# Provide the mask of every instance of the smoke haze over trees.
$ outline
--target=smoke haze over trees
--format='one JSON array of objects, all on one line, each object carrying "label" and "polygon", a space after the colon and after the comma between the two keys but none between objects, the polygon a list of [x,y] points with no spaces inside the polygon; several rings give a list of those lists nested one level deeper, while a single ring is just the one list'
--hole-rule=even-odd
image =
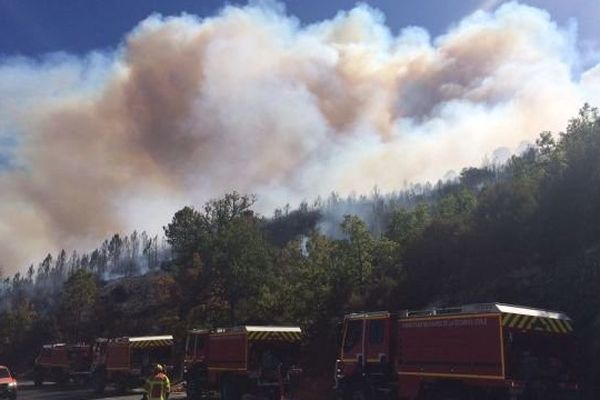
[{"label": "smoke haze over trees", "polygon": [[56,53],[37,58],[13,57],[0,59],[0,263],[11,273],[50,252],[56,254],[61,248],[89,250],[109,234],[139,229],[158,234],[167,217],[186,204],[199,204],[233,190],[257,194],[256,210],[266,214],[285,203],[296,204],[335,191],[345,197],[352,192],[366,193],[377,185],[383,193],[397,190],[406,182],[435,181],[450,171],[479,163],[482,157],[518,152],[541,131],[558,129],[585,102],[600,104],[600,65],[582,71],[576,30],[570,26],[558,26],[544,10],[510,2],[493,11],[478,11],[450,27],[444,35],[433,38],[423,28],[411,27],[392,33],[380,12],[363,5],[320,22],[305,26],[274,2],[261,2],[243,7],[228,6],[212,18],[150,16],[130,32],[116,49],[93,52],[83,57]]},{"label": "smoke haze over trees", "polygon": [[[505,165],[463,169],[456,180],[430,188],[385,195],[376,191],[368,198],[330,199],[292,209],[285,206],[268,219],[255,212],[255,197],[234,192],[208,202],[202,208],[186,207],[176,212],[164,229],[169,250],[143,233],[111,237],[91,254],[47,256],[40,264],[3,282],[0,332],[5,339],[0,350],[6,360],[25,363],[44,342],[91,340],[96,337],[174,332],[180,339],[188,328],[228,326],[245,323],[301,323],[308,335],[305,349],[307,373],[330,374],[335,356],[335,328],[337,319],[347,311],[416,308],[498,301],[565,310],[573,319],[580,346],[577,357],[589,400],[599,398],[600,316],[600,162],[600,116],[597,110],[586,105],[560,135],[543,132],[528,150],[509,159]],[[362,211],[341,215],[335,235],[324,235],[319,227],[326,219],[331,226],[337,217],[336,209]]]}]

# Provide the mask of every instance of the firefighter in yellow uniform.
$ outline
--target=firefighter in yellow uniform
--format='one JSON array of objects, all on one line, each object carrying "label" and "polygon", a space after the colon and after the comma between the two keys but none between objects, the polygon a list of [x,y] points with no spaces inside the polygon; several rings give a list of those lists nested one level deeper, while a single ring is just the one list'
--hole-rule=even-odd
[{"label": "firefighter in yellow uniform", "polygon": [[147,400],[168,400],[170,393],[170,383],[169,379],[165,373],[164,374],[164,369],[161,365],[157,364],[154,369],[154,373],[152,377],[148,379],[145,385],[146,395]]}]

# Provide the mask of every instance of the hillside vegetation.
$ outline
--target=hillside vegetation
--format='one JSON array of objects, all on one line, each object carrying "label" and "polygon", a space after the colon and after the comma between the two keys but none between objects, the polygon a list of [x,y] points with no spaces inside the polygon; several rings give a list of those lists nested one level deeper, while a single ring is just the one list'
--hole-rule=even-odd
[{"label": "hillside vegetation", "polygon": [[[43,342],[89,340],[95,337],[172,332],[181,337],[188,327],[212,327],[246,323],[300,323],[308,333],[305,356],[309,373],[331,374],[335,353],[336,323],[345,312],[356,310],[399,309],[498,301],[564,310],[573,318],[580,345],[579,361],[590,398],[598,398],[596,382],[600,382],[600,200],[600,118],[597,110],[585,105],[562,134],[542,133],[534,146],[499,167],[466,168],[455,181],[427,189],[406,191],[396,195],[344,200],[336,197],[292,210],[286,207],[267,219],[253,211],[254,197],[232,192],[199,208],[186,207],[178,211],[164,230],[168,250],[145,236],[143,250],[127,247],[108,241],[93,256],[83,255],[47,257],[38,268],[4,281],[0,325],[3,358],[24,367]],[[340,215],[332,235],[325,228]],[[356,215],[339,210],[363,210]]]}]

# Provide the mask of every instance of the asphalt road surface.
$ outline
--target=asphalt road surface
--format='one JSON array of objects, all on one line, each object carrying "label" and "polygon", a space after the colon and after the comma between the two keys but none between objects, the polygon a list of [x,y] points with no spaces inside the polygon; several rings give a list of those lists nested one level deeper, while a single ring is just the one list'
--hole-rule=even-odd
[{"label": "asphalt road surface", "polygon": [[[142,390],[133,390],[127,394],[123,395],[117,393],[108,386],[105,395],[102,396],[94,395],[90,389],[82,387],[72,386],[64,388],[60,388],[51,384],[46,384],[40,388],[34,387],[33,383],[29,382],[19,382],[18,400],[84,400],[88,399],[93,400],[140,400],[142,397]],[[185,399],[185,394],[175,393],[169,397],[173,400]]]}]

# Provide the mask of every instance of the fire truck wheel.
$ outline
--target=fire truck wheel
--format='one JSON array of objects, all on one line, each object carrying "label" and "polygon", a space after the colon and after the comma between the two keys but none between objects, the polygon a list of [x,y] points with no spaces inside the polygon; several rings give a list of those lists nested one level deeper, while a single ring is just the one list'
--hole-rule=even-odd
[{"label": "fire truck wheel", "polygon": [[469,392],[467,388],[457,385],[446,385],[442,384],[437,387],[433,397],[436,400],[466,400],[469,398],[468,395]]},{"label": "fire truck wheel", "polygon": [[59,387],[63,387],[67,385],[69,381],[69,376],[63,371],[59,371],[57,377],[57,384]]},{"label": "fire truck wheel", "polygon": [[116,387],[117,393],[121,394],[122,395],[127,393],[129,389],[128,384],[129,383],[125,380],[121,380],[116,383]]},{"label": "fire truck wheel", "polygon": [[370,400],[373,398],[370,393],[370,392],[366,386],[362,384],[357,384],[350,387],[345,396],[345,400]]},{"label": "fire truck wheel", "polygon": [[188,400],[201,400],[207,398],[206,391],[208,383],[208,373],[206,365],[202,364],[197,364],[191,368],[186,375],[186,394]]},{"label": "fire truck wheel", "polygon": [[43,385],[43,373],[40,371],[36,371],[35,370],[33,379],[34,381],[34,385],[37,387],[39,387]]},{"label": "fire truck wheel", "polygon": [[103,394],[106,386],[106,379],[105,372],[102,370],[98,370],[93,373],[92,380],[92,385],[93,389],[96,394]]},{"label": "fire truck wheel", "polygon": [[220,388],[221,396],[221,400],[240,400],[241,396],[238,389],[238,386],[235,381],[232,377],[224,377],[221,383]]}]

